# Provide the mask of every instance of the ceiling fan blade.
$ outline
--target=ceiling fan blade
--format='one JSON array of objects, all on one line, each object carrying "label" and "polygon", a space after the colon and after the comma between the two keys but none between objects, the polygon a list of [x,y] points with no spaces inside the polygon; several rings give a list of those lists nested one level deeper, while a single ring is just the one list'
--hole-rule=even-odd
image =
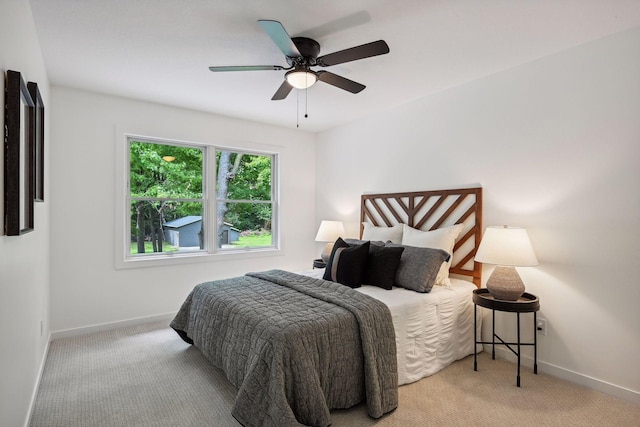
[{"label": "ceiling fan blade", "polygon": [[294,43],[280,22],[272,20],[258,20],[258,22],[264,30],[271,38],[284,54],[286,57],[295,58],[302,56]]},{"label": "ceiling fan blade", "polygon": [[272,100],[282,100],[286,98],[293,88],[289,83],[285,80],[276,92],[271,99]]},{"label": "ceiling fan blade", "polygon": [[249,71],[272,70],[285,70],[286,68],[276,65],[258,65],[256,66],[215,66],[209,67],[209,70],[213,72],[239,71]]},{"label": "ceiling fan blade", "polygon": [[347,91],[355,94],[361,92],[366,86],[335,74],[327,71],[319,71],[315,74],[317,74],[319,80]]},{"label": "ceiling fan blade", "polygon": [[325,55],[317,58],[317,65],[323,66],[325,67],[375,56],[389,53],[390,51],[389,47],[384,40],[380,40],[369,43]]}]

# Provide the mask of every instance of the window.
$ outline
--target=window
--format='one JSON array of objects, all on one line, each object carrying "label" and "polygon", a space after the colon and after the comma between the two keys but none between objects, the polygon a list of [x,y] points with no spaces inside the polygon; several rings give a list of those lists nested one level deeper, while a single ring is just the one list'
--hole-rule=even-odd
[{"label": "window", "polygon": [[204,145],[127,137],[128,155],[126,209],[127,220],[125,260],[159,259],[177,256],[181,257],[221,253],[243,252],[278,248],[275,232],[276,199],[274,189],[276,155]]}]

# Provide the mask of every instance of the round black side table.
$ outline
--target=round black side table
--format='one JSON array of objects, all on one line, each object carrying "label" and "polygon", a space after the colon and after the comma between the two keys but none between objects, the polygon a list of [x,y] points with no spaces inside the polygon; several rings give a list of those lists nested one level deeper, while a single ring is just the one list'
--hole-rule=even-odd
[{"label": "round black side table", "polygon": [[[482,288],[473,290],[474,316],[474,371],[477,371],[477,354],[475,350],[475,345],[480,344],[492,344],[492,359],[495,359],[495,345],[504,345],[513,353],[517,356],[517,386],[520,387],[521,346],[534,346],[534,374],[537,374],[537,338],[536,334],[537,312],[540,308],[540,303],[538,297],[532,294],[525,292],[517,301],[510,301],[495,299],[486,288]],[[495,333],[495,310],[506,312],[513,312],[517,314],[517,342],[506,342]],[[485,342],[477,339],[477,307],[478,305],[492,310],[492,341]],[[533,326],[534,338],[532,343],[522,343],[520,335],[520,313],[529,313],[533,312]],[[517,350],[511,347],[516,346]],[[496,339],[500,341],[496,343]]]},{"label": "round black side table", "polygon": [[314,260],[313,261],[313,267],[314,269],[319,268],[324,268],[326,267],[326,263],[321,259],[316,259]]}]

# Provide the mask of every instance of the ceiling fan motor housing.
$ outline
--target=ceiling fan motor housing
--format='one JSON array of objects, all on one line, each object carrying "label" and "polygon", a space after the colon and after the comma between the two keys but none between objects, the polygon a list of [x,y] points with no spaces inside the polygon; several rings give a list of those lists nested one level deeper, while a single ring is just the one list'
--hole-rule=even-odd
[{"label": "ceiling fan motor housing", "polygon": [[304,37],[294,37],[291,39],[295,45],[302,56],[302,58],[288,58],[293,62],[289,65],[309,66],[316,65],[316,59],[320,52],[320,44],[316,41],[312,39]]}]

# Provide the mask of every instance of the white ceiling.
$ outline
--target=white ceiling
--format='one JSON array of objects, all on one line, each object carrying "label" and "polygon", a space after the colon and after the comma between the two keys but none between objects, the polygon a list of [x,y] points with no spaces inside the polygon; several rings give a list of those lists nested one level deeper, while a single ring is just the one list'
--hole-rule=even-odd
[{"label": "white ceiling", "polygon": [[[150,101],[294,128],[298,110],[301,130],[321,131],[502,70],[593,40],[640,25],[640,0],[342,0],[338,1],[280,0],[30,0],[47,71],[52,84],[72,87]],[[321,55],[384,38],[390,47],[389,54],[326,68],[368,87],[356,96],[321,82],[308,89],[308,118],[303,118],[305,106],[304,91],[292,91],[285,101],[269,100],[282,82],[284,71],[265,71],[210,73],[208,66],[235,65],[287,65],[281,52],[257,23],[258,19],[280,20],[291,36],[306,36],[317,40],[321,46]]]}]

